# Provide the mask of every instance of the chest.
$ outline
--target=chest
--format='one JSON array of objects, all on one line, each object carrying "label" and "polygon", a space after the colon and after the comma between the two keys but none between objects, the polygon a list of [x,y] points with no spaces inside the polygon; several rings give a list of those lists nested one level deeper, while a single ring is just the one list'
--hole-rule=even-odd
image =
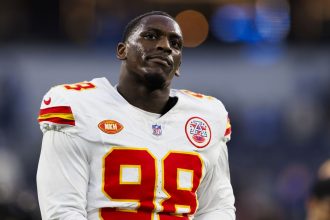
[{"label": "chest", "polygon": [[152,117],[128,106],[122,104],[112,103],[104,103],[89,108],[85,107],[84,112],[80,112],[77,127],[81,136],[89,140],[93,144],[91,152],[91,158],[98,161],[114,149],[126,149],[125,157],[129,158],[134,157],[136,152],[130,150],[136,149],[139,150],[143,149],[158,163],[161,165],[167,156],[175,152],[180,152],[186,154],[198,155],[206,169],[216,163],[220,153],[219,142],[221,139],[220,134],[223,127],[210,112],[206,111],[202,108],[175,108],[171,110],[166,114],[159,118]]},{"label": "chest", "polygon": [[[183,193],[178,200],[182,197],[189,196],[191,192],[195,193],[200,183],[218,160],[221,149],[219,145],[220,137],[217,133],[219,126],[210,116],[202,111],[191,110],[181,111],[180,109],[172,111],[160,118],[150,117],[123,106],[115,106],[111,105],[95,109],[92,113],[85,114],[78,129],[82,129],[80,135],[87,139],[90,150],[90,191],[99,192],[99,186],[103,185],[103,191],[112,198],[123,198],[115,193],[125,191],[144,192],[137,198],[148,196],[147,200],[161,201],[170,197],[165,192],[175,195]],[[196,201],[193,197],[188,201]],[[104,193],[99,195],[103,198]],[[145,192],[150,192],[149,196]]]}]

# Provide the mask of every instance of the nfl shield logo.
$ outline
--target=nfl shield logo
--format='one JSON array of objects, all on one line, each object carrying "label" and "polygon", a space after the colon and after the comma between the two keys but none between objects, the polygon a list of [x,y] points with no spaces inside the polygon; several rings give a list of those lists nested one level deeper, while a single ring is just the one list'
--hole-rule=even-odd
[{"label": "nfl shield logo", "polygon": [[162,134],[162,130],[161,125],[154,124],[156,125],[152,125],[153,134],[152,132],[152,134],[156,136],[160,136]]}]

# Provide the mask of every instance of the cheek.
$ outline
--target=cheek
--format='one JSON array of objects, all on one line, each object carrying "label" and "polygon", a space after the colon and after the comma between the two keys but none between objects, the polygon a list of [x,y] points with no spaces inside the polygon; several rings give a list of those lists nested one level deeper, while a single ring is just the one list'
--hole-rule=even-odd
[{"label": "cheek", "polygon": [[127,58],[129,63],[133,64],[139,62],[140,59],[141,61],[141,56],[142,52],[140,48],[135,45],[130,45],[130,46],[127,51]]},{"label": "cheek", "polygon": [[176,56],[174,57],[175,67],[178,68],[180,67],[181,61],[181,55]]},{"label": "cheek", "polygon": [[133,60],[142,62],[144,59],[146,55],[146,50],[141,44],[135,43],[136,44],[132,45],[130,49],[132,57],[131,57]]}]

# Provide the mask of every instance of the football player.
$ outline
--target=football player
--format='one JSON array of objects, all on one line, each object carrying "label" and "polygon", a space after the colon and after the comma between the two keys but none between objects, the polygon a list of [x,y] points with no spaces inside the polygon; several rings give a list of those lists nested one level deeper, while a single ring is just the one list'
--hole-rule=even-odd
[{"label": "football player", "polygon": [[179,76],[179,69],[181,62],[183,39],[181,30],[177,22],[165,12],[154,11],[143,14],[129,22],[124,32],[122,41],[117,46],[117,56],[121,63],[119,82],[115,87],[105,78],[99,78],[79,83],[60,85],[53,88],[45,95],[41,105],[40,114],[38,119],[43,133],[43,139],[37,175],[38,198],[43,219],[76,220],[202,220],[235,220],[234,197],[230,179],[226,141],[230,140],[231,130],[228,114],[222,103],[215,98],[183,90],[171,89],[171,82],[175,75]]}]

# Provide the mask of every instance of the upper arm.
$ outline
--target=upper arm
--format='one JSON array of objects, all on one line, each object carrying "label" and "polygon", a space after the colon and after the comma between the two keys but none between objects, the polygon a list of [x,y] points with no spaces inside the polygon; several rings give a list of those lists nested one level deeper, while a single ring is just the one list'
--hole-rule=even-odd
[{"label": "upper arm", "polygon": [[88,149],[84,140],[80,138],[77,130],[80,123],[76,121],[79,116],[77,98],[73,99],[72,94],[76,94],[82,89],[87,89],[89,84],[85,85],[81,84],[63,85],[54,87],[47,92],[42,101],[38,118],[41,129],[44,133],[37,174],[37,180],[38,196],[43,219],[86,219],[87,214],[86,209],[87,202],[86,197],[89,179],[89,168]]},{"label": "upper arm", "polygon": [[43,219],[64,219],[68,218],[73,219],[87,219],[86,207],[87,203],[86,197],[88,185],[89,173],[87,154],[79,144],[79,141],[76,141],[71,137],[63,132],[50,130],[45,132],[43,139],[37,174],[37,185],[40,207]]}]

